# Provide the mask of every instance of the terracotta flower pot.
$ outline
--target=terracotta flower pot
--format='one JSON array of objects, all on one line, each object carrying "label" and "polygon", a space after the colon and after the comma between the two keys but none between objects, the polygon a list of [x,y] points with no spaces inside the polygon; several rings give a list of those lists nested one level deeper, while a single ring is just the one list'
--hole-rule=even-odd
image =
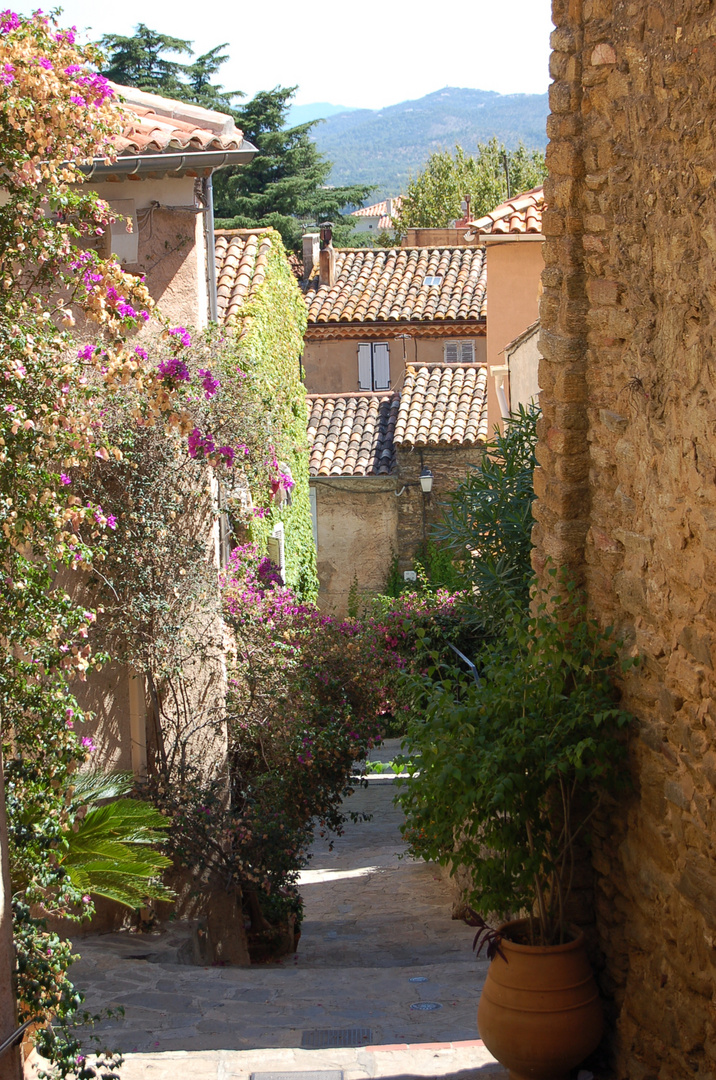
[{"label": "terracotta flower pot", "polygon": [[[517,944],[503,936],[500,947],[506,959],[497,955],[491,962],[478,1007],[478,1029],[485,1046],[510,1073],[511,1080],[567,1080],[570,1070],[582,1062],[598,1045],[602,1036],[603,1017],[596,984],[586,955],[584,935],[575,929],[575,938],[565,944],[545,947]],[[527,925],[527,920],[519,920],[501,927],[501,932],[506,933]]]}]

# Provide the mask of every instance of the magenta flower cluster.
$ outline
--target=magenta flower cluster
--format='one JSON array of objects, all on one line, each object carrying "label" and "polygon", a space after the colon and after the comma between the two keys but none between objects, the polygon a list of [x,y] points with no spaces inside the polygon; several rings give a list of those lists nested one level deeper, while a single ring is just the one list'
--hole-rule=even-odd
[{"label": "magenta flower cluster", "polygon": [[20,25],[20,19],[18,15],[10,10],[8,9],[0,13],[0,33],[6,34],[13,30],[17,29]]},{"label": "magenta flower cluster", "polygon": [[[80,93],[70,95],[70,101],[79,106],[93,105],[98,108],[106,101],[114,96],[114,91],[105,77],[97,73],[87,72],[77,75],[68,68],[65,72],[74,76],[74,82]],[[75,69],[78,65],[72,65]]]},{"label": "magenta flower cluster", "polygon": [[212,398],[217,392],[220,386],[220,381],[213,376],[212,372],[208,369],[200,369],[198,372],[205,394],[207,400]]},{"label": "magenta flower cluster", "polygon": [[181,326],[173,328],[168,331],[170,337],[175,338],[175,344],[179,345],[185,348],[189,348],[191,345],[191,336],[186,328]]},{"label": "magenta flower cluster", "polygon": [[158,372],[162,378],[169,378],[175,381],[189,381],[191,377],[187,366],[185,362],[177,357],[172,357],[161,362],[158,366]]},{"label": "magenta flower cluster", "polygon": [[[236,449],[227,445],[216,447],[214,439],[210,433],[203,434],[196,426],[189,435],[187,441],[188,452],[191,458],[202,458],[210,455],[217,454],[223,457],[225,465],[230,468],[235,463]],[[248,454],[248,448],[241,444],[240,449]]]}]

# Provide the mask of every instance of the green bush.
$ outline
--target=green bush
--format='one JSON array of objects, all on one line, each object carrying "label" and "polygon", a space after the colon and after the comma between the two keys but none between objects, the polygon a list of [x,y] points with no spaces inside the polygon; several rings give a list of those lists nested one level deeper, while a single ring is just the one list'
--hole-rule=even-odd
[{"label": "green bush", "polygon": [[573,877],[577,841],[584,841],[588,824],[606,794],[624,782],[624,741],[621,734],[632,718],[620,708],[611,676],[619,669],[617,642],[610,630],[602,631],[575,598],[573,603],[549,613],[544,607],[535,617],[515,609],[507,616],[499,640],[484,644],[477,657],[479,683],[445,664],[411,678],[413,706],[404,745],[413,777],[398,796],[406,815],[405,833],[413,855],[468,868],[473,886],[468,902],[482,914],[512,915],[524,910],[534,917],[533,938],[547,944],[563,940],[567,922],[566,908]]}]

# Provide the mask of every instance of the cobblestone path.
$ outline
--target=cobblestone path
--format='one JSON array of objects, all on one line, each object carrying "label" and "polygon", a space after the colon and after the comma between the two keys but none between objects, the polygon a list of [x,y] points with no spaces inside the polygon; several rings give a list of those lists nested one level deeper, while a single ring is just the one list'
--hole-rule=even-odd
[{"label": "cobblestone path", "polygon": [[[189,967],[176,962],[182,931],[174,930],[161,935],[108,934],[82,938],[77,943],[82,958],[73,969],[74,981],[86,992],[88,1008],[123,1005],[126,1017],[100,1029],[107,1042],[126,1053],[123,1080],[175,1080],[221,1080],[272,1071],[295,1072],[338,1070],[346,1080],[362,1077],[450,1076],[460,1080],[486,1080],[505,1076],[476,1037],[476,1007],[487,963],[476,962],[471,951],[472,929],[451,918],[449,889],[435,868],[402,857],[401,813],[393,806],[394,785],[389,778],[376,777],[350,799],[350,808],[372,814],[372,820],[349,825],[330,851],[326,841],[316,840],[310,867],[301,878],[306,912],[297,953],[282,962],[245,969]],[[303,1049],[328,1038],[325,1033],[361,1029],[370,1047]],[[373,756],[387,761],[398,748],[392,740]]]}]

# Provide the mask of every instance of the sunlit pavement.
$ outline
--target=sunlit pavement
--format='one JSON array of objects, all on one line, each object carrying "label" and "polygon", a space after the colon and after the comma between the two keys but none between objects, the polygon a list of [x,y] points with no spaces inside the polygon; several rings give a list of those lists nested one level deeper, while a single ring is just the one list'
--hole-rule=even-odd
[{"label": "sunlit pavement", "polygon": [[[436,868],[401,857],[404,847],[399,831],[401,813],[393,806],[394,784],[381,776],[351,797],[346,808],[372,814],[370,822],[349,823],[330,851],[327,840],[317,840],[301,888],[306,905],[298,952],[280,963],[243,968],[202,968],[180,965],[172,948],[180,929],[159,937],[118,934],[95,936],[77,942],[83,957],[73,969],[74,981],[86,992],[89,1009],[124,1006],[125,1018],[99,1028],[106,1043],[126,1053],[125,1080],[138,1078],[210,1080],[271,1072],[333,1072],[348,1080],[360,1077],[450,1076],[462,1080],[489,1080],[506,1076],[477,1039],[476,1007],[488,964],[475,960],[471,950],[473,930],[452,918],[449,888]],[[367,1046],[331,1048],[331,1033],[348,1040],[357,1031]],[[398,749],[393,740],[372,756],[387,761]],[[327,1048],[304,1049],[313,1043]]]}]

